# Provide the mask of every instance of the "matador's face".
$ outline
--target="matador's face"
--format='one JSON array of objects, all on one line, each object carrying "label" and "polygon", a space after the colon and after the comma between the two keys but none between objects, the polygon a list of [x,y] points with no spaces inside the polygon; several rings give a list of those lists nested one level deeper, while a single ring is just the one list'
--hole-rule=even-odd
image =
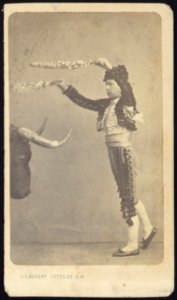
[{"label": "matador's face", "polygon": [[116,81],[112,79],[109,79],[105,81],[106,92],[107,92],[108,97],[113,99],[115,98],[119,98],[121,95],[121,90],[119,86]]}]

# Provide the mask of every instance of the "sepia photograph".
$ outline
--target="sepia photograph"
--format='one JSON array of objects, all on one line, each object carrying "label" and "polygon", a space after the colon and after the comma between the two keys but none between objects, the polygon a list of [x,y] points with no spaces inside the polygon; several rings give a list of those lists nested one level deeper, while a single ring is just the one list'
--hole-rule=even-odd
[{"label": "sepia photograph", "polygon": [[171,10],[167,5],[159,4],[67,4],[52,3],[50,4],[27,4],[5,5],[5,41],[4,45],[5,71],[5,285],[7,293],[11,296],[47,296],[100,297],[167,296],[173,291],[173,269],[174,265],[173,250],[173,163],[172,142],[173,130],[172,25],[173,19]]}]

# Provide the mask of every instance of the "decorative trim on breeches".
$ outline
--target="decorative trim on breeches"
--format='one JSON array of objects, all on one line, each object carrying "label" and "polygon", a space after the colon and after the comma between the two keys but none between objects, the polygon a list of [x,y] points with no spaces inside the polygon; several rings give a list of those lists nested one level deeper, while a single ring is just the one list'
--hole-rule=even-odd
[{"label": "decorative trim on breeches", "polygon": [[111,167],[118,187],[118,191],[121,199],[121,207],[122,215],[126,222],[129,226],[133,225],[133,223],[131,219],[133,216],[137,215],[135,207],[136,202],[137,204],[136,193],[136,183],[137,167],[136,156],[134,151],[132,148],[116,147],[112,147],[108,146],[108,151]]}]

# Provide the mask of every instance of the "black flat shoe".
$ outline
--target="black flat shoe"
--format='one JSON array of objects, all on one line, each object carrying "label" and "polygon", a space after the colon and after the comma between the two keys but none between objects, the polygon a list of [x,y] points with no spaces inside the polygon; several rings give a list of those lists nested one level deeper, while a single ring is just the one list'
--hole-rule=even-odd
[{"label": "black flat shoe", "polygon": [[119,249],[117,250],[113,253],[114,258],[115,257],[119,257],[132,256],[140,254],[139,253],[139,249],[136,249],[132,251],[124,251],[120,249]]},{"label": "black flat shoe", "polygon": [[156,234],[158,230],[156,229],[158,228],[153,228],[149,236],[147,237],[149,238],[143,239],[142,239],[141,243],[141,247],[142,249],[146,249],[149,245],[153,238]]}]

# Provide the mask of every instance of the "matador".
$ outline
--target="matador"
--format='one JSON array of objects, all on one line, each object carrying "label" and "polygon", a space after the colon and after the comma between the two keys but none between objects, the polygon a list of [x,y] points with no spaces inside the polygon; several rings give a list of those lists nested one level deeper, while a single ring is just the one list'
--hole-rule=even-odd
[{"label": "matador", "polygon": [[[137,177],[138,170],[137,165],[137,158],[131,142],[132,133],[137,129],[136,124],[137,121],[141,121],[143,115],[138,112],[132,87],[129,81],[127,69],[124,65],[120,65],[113,67],[105,58],[100,58],[94,63],[97,65],[105,69],[104,81],[108,97],[103,99],[92,100],[82,95],[72,86],[61,80],[53,81],[51,84],[59,87],[66,96],[76,104],[84,108],[97,112],[97,130],[103,132],[105,137],[105,143],[107,147],[111,168],[116,182],[120,200],[120,205],[123,218],[127,224],[128,236],[128,243],[122,248],[118,248],[113,254],[113,256],[118,257],[137,255],[140,253],[140,247],[146,249],[157,232],[157,228],[152,225],[144,205],[140,199],[137,199],[136,193]],[[139,247],[139,228],[140,224],[143,226],[144,234]]]}]

